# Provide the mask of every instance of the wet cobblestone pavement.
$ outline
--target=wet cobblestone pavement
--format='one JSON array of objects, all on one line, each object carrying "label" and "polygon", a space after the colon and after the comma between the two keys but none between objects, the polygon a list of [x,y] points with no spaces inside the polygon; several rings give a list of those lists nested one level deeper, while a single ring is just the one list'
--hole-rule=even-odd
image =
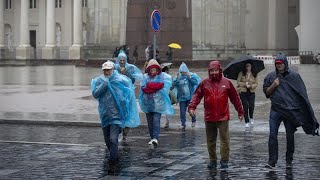
[{"label": "wet cobblestone pavement", "polygon": [[107,161],[109,153],[104,146],[101,129],[97,127],[53,126],[2,124],[0,130],[0,179],[271,179],[319,179],[320,157],[319,137],[308,136],[304,134],[296,134],[296,150],[292,169],[285,169],[285,133],[279,133],[279,161],[275,170],[271,171],[264,167],[268,157],[267,144],[268,134],[252,132],[231,132],[231,146],[230,167],[226,170],[208,170],[206,167],[208,159],[204,129],[192,129],[184,132],[175,130],[162,130],[158,148],[153,148],[147,144],[149,140],[147,130],[143,128],[132,129],[128,139],[121,142],[119,147],[120,163],[116,168],[110,168]]}]

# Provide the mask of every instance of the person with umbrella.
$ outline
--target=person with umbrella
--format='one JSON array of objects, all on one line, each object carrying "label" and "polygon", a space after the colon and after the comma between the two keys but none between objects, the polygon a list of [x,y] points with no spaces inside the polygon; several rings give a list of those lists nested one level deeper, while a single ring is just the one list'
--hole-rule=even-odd
[{"label": "person with umbrella", "polygon": [[252,62],[248,61],[242,71],[238,75],[237,81],[238,91],[240,95],[240,97],[244,110],[245,128],[250,128],[250,122],[252,126],[254,123],[253,115],[254,111],[255,103],[255,92],[257,85],[258,87],[258,82],[257,73],[255,73],[254,68],[251,63]]},{"label": "person with umbrella", "polygon": [[306,134],[317,135],[319,136],[319,126],[312,107],[308,98],[306,87],[300,75],[296,72],[289,69],[287,57],[284,53],[278,53],[275,59],[275,71],[270,72],[264,79],[263,90],[267,98],[270,98],[271,102],[271,106],[269,118],[269,130],[270,130],[268,143],[269,155],[269,159],[266,165],[267,168],[274,169],[278,159],[278,131],[281,123],[283,120],[286,132],[286,139],[287,143],[285,161],[286,159],[286,168],[292,169],[293,156],[295,148],[294,141],[294,134],[297,127],[302,126],[302,128]]}]

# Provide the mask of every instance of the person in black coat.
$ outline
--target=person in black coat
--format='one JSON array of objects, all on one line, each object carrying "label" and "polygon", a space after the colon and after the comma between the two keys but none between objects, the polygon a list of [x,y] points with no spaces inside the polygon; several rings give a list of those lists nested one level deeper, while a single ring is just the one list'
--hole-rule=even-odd
[{"label": "person in black coat", "polygon": [[266,167],[273,169],[277,163],[278,157],[278,142],[277,138],[279,127],[282,121],[285,123],[287,145],[286,158],[286,167],[291,169],[293,160],[294,148],[294,134],[297,129],[301,125],[306,134],[319,135],[319,125],[315,116],[307,95],[305,84],[299,74],[289,69],[288,62],[285,53],[278,53],[275,59],[275,64],[276,70],[268,74],[264,79],[263,90],[267,98],[270,98],[271,102],[271,106],[269,123],[270,131],[268,144],[269,152],[269,160]]}]

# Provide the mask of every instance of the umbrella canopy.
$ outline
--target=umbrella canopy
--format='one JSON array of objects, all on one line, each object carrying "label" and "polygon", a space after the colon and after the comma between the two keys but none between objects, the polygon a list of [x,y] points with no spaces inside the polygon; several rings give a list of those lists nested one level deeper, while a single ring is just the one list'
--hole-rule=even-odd
[{"label": "umbrella canopy", "polygon": [[245,70],[245,64],[247,63],[251,63],[252,65],[252,69],[253,73],[258,73],[264,69],[264,61],[253,57],[254,56],[243,56],[230,62],[226,67],[223,72],[223,73],[227,78],[237,80],[238,75],[244,68]]},{"label": "umbrella canopy", "polygon": [[176,49],[181,49],[182,48],[179,44],[175,43],[172,43],[168,45],[170,47]]},{"label": "umbrella canopy", "polygon": [[165,67],[171,68],[171,67],[173,63],[161,63],[160,65],[162,69]]}]

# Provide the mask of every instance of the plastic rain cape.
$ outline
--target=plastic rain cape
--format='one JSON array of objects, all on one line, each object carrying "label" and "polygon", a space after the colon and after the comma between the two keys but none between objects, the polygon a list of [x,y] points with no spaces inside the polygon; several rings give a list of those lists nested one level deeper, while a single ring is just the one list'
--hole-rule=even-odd
[{"label": "plastic rain cape", "polygon": [[118,124],[121,128],[128,127],[136,127],[140,125],[140,119],[135,97],[134,88],[129,78],[120,74],[115,70],[110,78],[107,78],[103,75],[97,77],[91,81],[91,87],[92,95],[98,100],[99,104],[98,109],[99,115],[101,122],[101,126],[105,127],[110,124]]},{"label": "plastic rain cape", "polygon": [[158,75],[157,75],[153,78],[151,78],[148,74],[144,74],[143,79],[140,83],[140,88],[145,87],[147,82],[162,82],[164,83],[164,87],[158,91],[154,93],[145,93],[140,89],[139,103],[140,105],[141,110],[145,113],[153,112],[157,112],[163,114],[175,114],[175,112],[171,104],[170,97],[169,99],[169,94],[170,88],[172,84],[171,76],[168,74],[163,72]]},{"label": "plastic rain cape", "polygon": [[[191,73],[185,63],[182,63],[179,68],[178,72],[180,77],[178,81],[177,76],[173,78],[174,84],[174,91],[178,101],[186,101],[191,99],[194,92],[200,83],[201,82],[201,78],[195,73]],[[185,72],[190,73],[191,77],[192,78],[188,78],[188,76],[183,76],[181,73],[181,72]]]},{"label": "plastic rain cape", "polygon": [[125,75],[131,79],[133,84],[134,84],[135,81],[139,81],[142,80],[143,74],[141,72],[135,65],[127,63],[127,57],[125,53],[122,52],[121,51],[116,59],[115,66],[115,70],[117,70],[120,74],[121,72],[121,67],[119,62],[121,57],[124,57],[125,59],[125,63],[124,68],[126,69],[126,73],[123,75]]}]

